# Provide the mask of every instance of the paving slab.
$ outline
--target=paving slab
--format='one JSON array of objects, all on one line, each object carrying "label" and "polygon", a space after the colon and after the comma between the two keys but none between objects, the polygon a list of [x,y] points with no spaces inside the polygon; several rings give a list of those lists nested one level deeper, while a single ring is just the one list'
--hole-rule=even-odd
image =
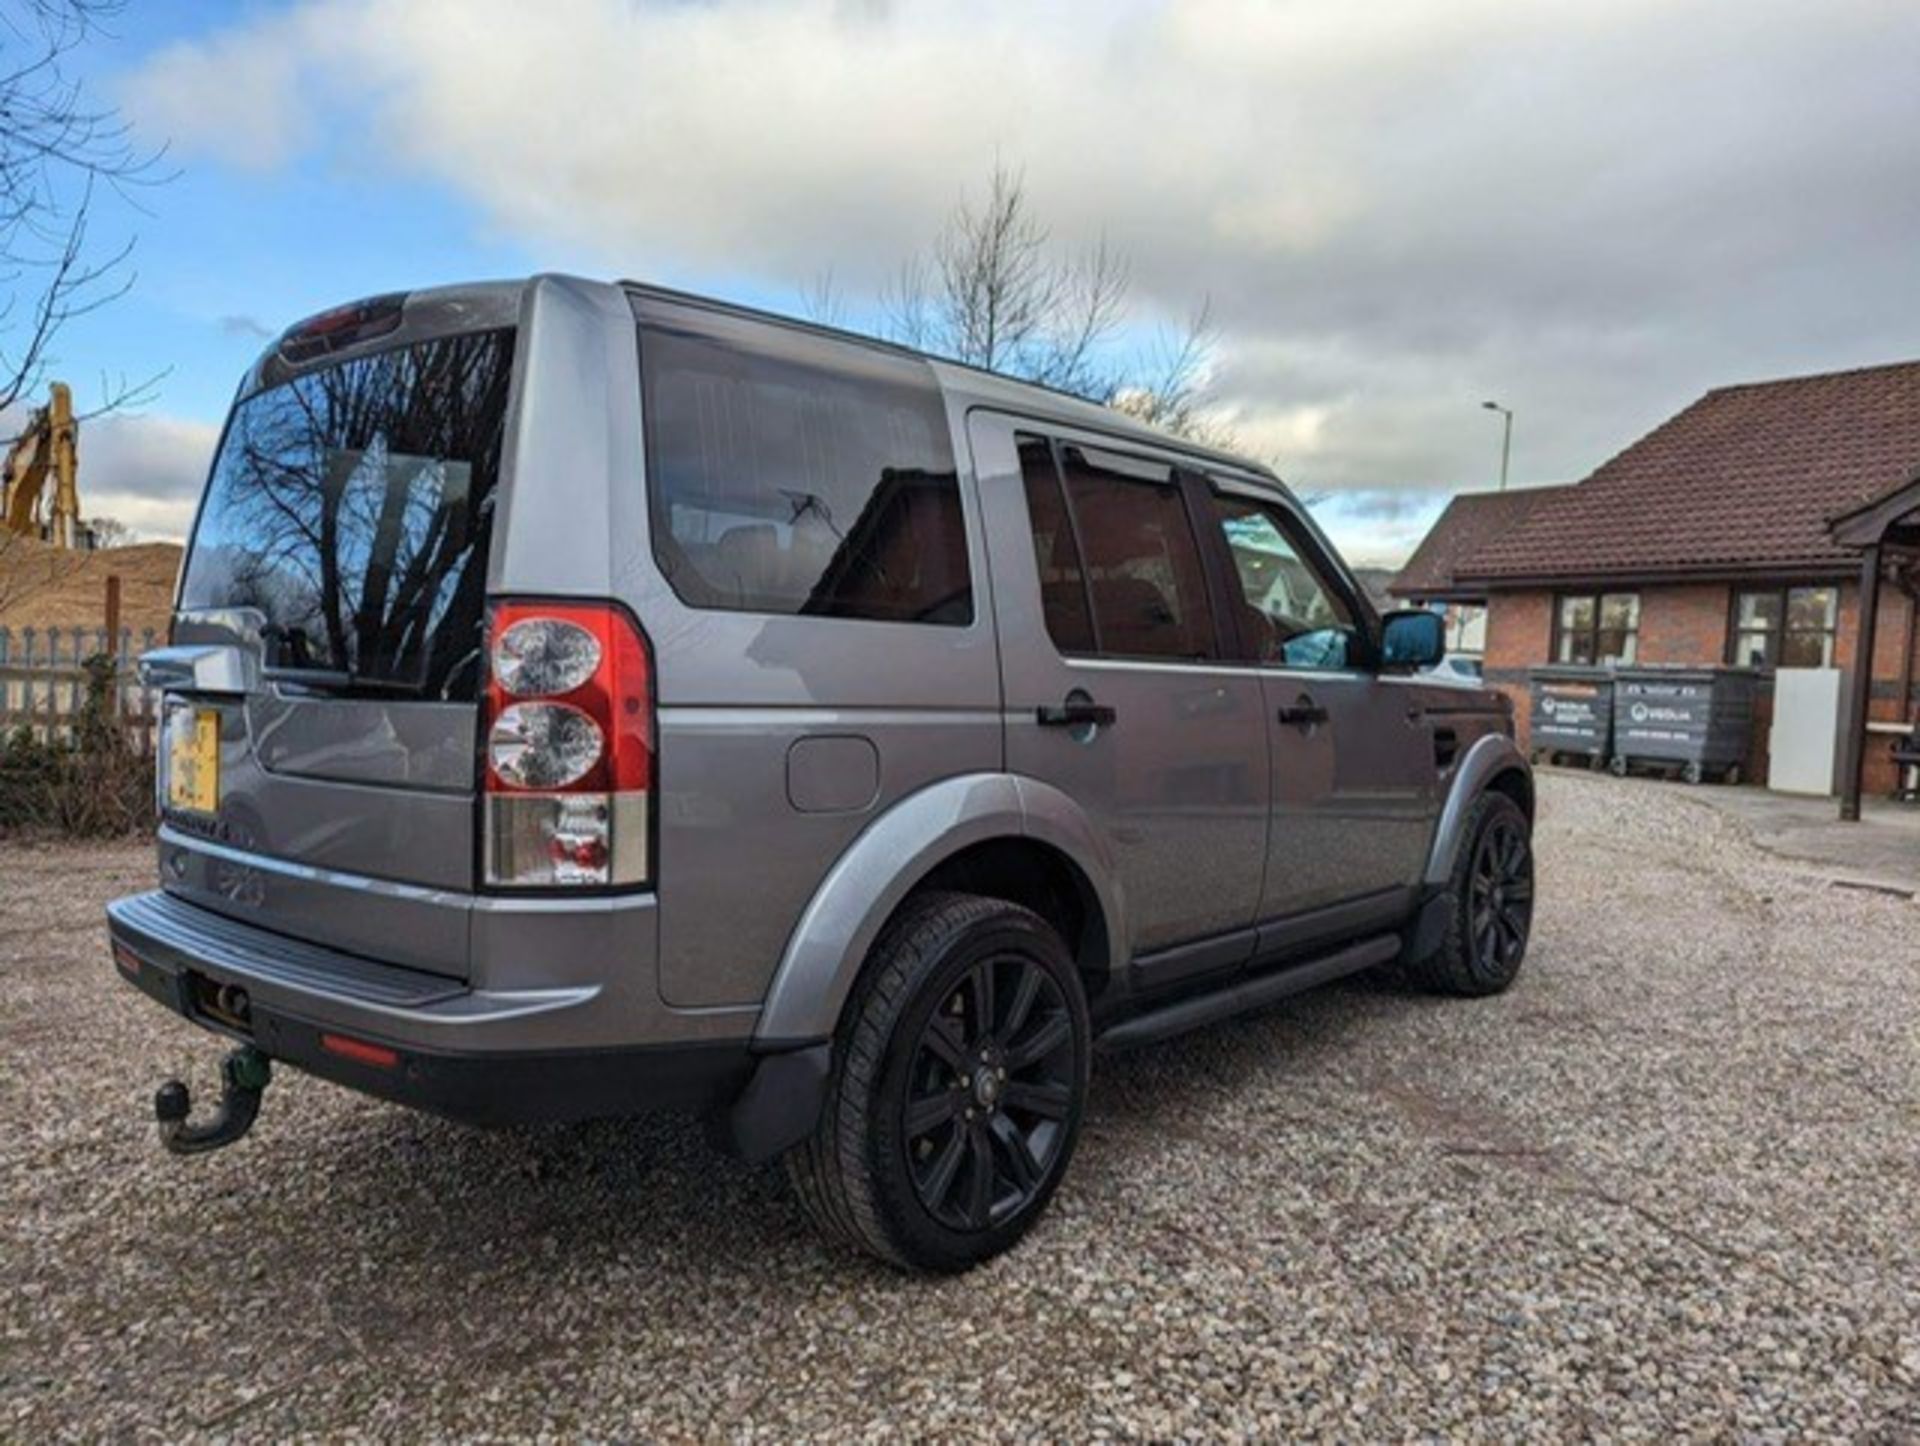
[{"label": "paving slab", "polygon": [[[1758,846],[1785,859],[1804,864],[1837,882],[1882,887],[1920,896],[1920,806],[1881,799],[1863,799],[1862,818],[1854,823],[1839,820],[1837,800],[1782,794],[1755,787],[1703,786],[1685,791],[1684,797],[1707,804],[1737,820]],[[1627,780],[1639,786],[1677,787],[1654,782]]]}]

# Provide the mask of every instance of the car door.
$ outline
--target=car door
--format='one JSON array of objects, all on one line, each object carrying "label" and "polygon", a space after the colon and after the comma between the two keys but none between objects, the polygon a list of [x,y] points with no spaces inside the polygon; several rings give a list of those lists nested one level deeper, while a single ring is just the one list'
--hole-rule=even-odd
[{"label": "car door", "polygon": [[968,422],[982,500],[1002,661],[1007,768],[1058,787],[1075,801],[1105,838],[1120,877],[1134,956],[1206,939],[1207,945],[1143,964],[1135,982],[1151,984],[1238,964],[1249,954],[1266,850],[1269,776],[1264,697],[1258,671],[1230,661],[1219,559],[1203,559],[1193,484],[1148,449],[980,410]]},{"label": "car door", "polygon": [[1376,671],[1372,612],[1304,515],[1280,491],[1243,479],[1212,477],[1207,490],[1215,537],[1231,558],[1232,604],[1244,654],[1260,666],[1270,740],[1272,816],[1260,916],[1265,920],[1288,919],[1335,905],[1375,903],[1387,914],[1402,906],[1421,874],[1438,800],[1433,731],[1415,689]]}]

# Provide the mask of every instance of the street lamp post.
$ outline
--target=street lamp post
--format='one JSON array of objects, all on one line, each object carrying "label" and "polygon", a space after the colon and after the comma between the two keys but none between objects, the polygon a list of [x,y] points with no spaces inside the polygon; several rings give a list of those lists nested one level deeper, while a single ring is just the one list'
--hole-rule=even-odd
[{"label": "street lamp post", "polygon": [[1500,413],[1503,418],[1503,435],[1501,455],[1499,490],[1503,491],[1507,488],[1513,421],[1513,412],[1495,401],[1488,400],[1481,403],[1484,409]]}]

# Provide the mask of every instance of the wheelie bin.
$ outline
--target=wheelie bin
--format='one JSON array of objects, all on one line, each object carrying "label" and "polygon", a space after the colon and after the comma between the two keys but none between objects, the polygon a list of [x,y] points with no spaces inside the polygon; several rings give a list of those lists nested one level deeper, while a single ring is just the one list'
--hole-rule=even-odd
[{"label": "wheelie bin", "polygon": [[1575,757],[1595,769],[1603,767],[1611,757],[1614,675],[1611,669],[1583,665],[1555,664],[1536,666],[1529,671],[1530,705],[1530,743],[1535,759],[1559,760],[1563,756]]},{"label": "wheelie bin", "polygon": [[1758,677],[1754,669],[1733,667],[1635,666],[1617,668],[1613,697],[1613,772],[1623,775],[1637,768],[1647,768],[1697,783],[1708,777],[1726,783],[1737,783],[1750,752]]}]

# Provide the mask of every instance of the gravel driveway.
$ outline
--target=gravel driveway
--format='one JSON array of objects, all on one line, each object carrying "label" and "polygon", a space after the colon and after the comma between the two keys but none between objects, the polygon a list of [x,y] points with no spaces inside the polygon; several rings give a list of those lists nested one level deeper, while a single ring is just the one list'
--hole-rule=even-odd
[{"label": "gravel driveway", "polygon": [[1454,1004],[1360,982],[1306,996],[1267,1016],[1098,1064],[1087,1134],[1050,1218],[1020,1250],[960,1280],[924,1283],[818,1246],[775,1170],[726,1162],[687,1123],[648,1121],[496,1134],[467,1131],[282,1072],[250,1141],[201,1161],[161,1154],[146,1116],[152,1087],[171,1071],[208,1085],[220,1049],[113,980],[100,921],[103,900],[149,880],[145,847],[7,849],[0,952],[1,1437],[240,1435],[766,1435],[921,1432],[1090,1434],[1812,1434],[1908,1438],[1920,1432],[1920,904],[1826,886],[1751,848],[1731,821],[1660,786],[1556,775],[1542,779],[1542,910],[1528,973],[1504,999]]}]

